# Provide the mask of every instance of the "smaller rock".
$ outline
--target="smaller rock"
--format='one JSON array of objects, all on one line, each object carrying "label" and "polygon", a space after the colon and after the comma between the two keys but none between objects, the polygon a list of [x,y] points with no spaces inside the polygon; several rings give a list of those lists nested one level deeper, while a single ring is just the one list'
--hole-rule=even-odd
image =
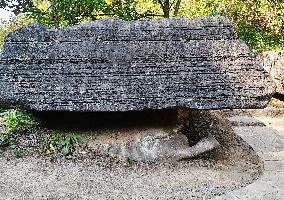
[{"label": "smaller rock", "polygon": [[262,122],[252,117],[248,116],[232,116],[234,117],[229,117],[228,119],[234,127],[235,126],[264,126],[266,125]]},{"label": "smaller rock", "polygon": [[284,95],[284,51],[280,51],[276,52],[272,51],[267,51],[269,52],[265,52],[258,55],[258,59],[263,63],[265,69],[273,78],[275,82],[277,87],[276,92],[277,92]]},{"label": "smaller rock", "polygon": [[97,133],[95,139],[90,142],[88,146],[90,149],[103,155],[107,155],[117,157],[124,159],[128,159],[138,161],[156,161],[165,159],[178,160],[186,158],[194,157],[201,154],[211,150],[215,148],[219,145],[218,141],[211,136],[201,139],[197,144],[193,146],[189,146],[188,141],[186,136],[180,133],[174,133],[173,129],[167,128],[146,128],[142,129],[138,128],[132,128],[119,131],[115,130],[105,130]]}]

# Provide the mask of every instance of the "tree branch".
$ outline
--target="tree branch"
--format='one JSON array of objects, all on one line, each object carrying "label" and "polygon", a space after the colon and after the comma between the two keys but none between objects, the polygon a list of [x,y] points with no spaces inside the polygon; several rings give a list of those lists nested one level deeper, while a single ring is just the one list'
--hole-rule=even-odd
[{"label": "tree branch", "polygon": [[158,0],[158,2],[162,8],[163,10],[164,6],[162,0]]},{"label": "tree branch", "polygon": [[177,0],[174,11],[174,17],[176,17],[180,8],[180,5],[182,0]]}]

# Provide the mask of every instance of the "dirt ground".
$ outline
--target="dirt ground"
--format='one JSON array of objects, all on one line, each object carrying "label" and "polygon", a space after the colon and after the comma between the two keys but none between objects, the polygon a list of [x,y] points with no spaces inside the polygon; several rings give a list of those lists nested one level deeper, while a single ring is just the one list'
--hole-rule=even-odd
[{"label": "dirt ground", "polygon": [[180,199],[207,199],[245,186],[253,182],[261,176],[263,168],[263,164],[257,155],[250,146],[239,137],[235,135],[228,121],[220,119],[216,123],[225,130],[217,130],[214,136],[219,139],[221,146],[217,149],[207,154],[194,159],[178,161],[166,161],[158,163],[147,163],[127,162],[108,157],[103,157],[93,152],[89,152],[80,146],[71,161],[61,156],[49,157],[44,157],[37,153],[27,155],[20,159],[11,158],[9,151],[2,152],[0,160],[0,199],[167,199],[171,198]]}]

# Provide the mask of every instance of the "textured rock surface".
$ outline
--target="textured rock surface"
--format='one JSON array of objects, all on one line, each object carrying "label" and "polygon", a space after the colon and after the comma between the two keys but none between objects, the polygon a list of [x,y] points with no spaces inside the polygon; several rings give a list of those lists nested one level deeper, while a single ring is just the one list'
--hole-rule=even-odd
[{"label": "textured rock surface", "polygon": [[89,143],[88,148],[95,152],[99,152],[100,154],[125,159],[129,159],[137,161],[150,161],[173,160],[178,160],[195,157],[203,153],[205,153],[218,147],[220,143],[212,136],[202,139],[195,145],[189,146],[186,136],[180,133],[176,133],[171,129],[163,127],[163,128],[157,127],[159,128],[146,128],[142,129],[136,128],[130,128],[118,131],[116,130],[109,130],[97,131],[96,137]]},{"label": "textured rock surface", "polygon": [[249,116],[243,115],[238,117],[243,118],[244,124],[248,119],[242,117],[249,117],[254,118],[264,123],[267,126],[251,126],[253,127],[245,126],[240,126],[234,128],[235,133],[248,143],[254,150],[260,158],[260,159],[264,161],[264,170],[261,177],[257,180],[251,184],[246,187],[243,187],[239,189],[228,192],[220,197],[214,198],[214,200],[221,200],[236,199],[249,200],[253,199],[264,200],[282,200],[284,196],[284,192],[283,188],[284,182],[284,126],[283,109],[278,110],[279,115],[275,115],[275,113],[270,111],[257,109],[250,111]]},{"label": "textured rock surface", "polygon": [[60,30],[46,28],[39,25],[30,25],[8,35],[6,39],[0,66],[0,100],[2,104],[13,105],[35,110],[101,111],[119,111],[168,108],[177,106],[202,109],[239,108],[255,108],[264,107],[274,91],[274,85],[268,74],[250,52],[247,46],[236,38],[230,23],[226,18],[218,17],[191,20],[183,19],[144,20],[127,22],[113,19],[101,20]]},{"label": "textured rock surface", "polygon": [[[74,133],[80,137],[80,146],[84,147],[92,152],[101,156],[109,156],[119,158],[124,160],[128,159],[138,161],[153,161],[162,162],[172,160],[180,160],[186,158],[192,158],[221,146],[214,137],[223,133],[219,126],[215,127],[217,117],[214,121],[208,111],[180,109],[179,111],[172,109],[163,109],[161,110],[155,110],[123,112],[60,112],[56,111],[52,112],[35,112],[35,114],[40,121],[45,122],[44,126],[52,130],[59,130],[67,134]],[[183,121],[194,121],[197,115],[202,122],[197,125],[186,123]],[[192,130],[190,133],[188,130]],[[81,136],[86,135],[86,137]]]},{"label": "textured rock surface", "polygon": [[258,55],[258,59],[262,61],[266,70],[268,71],[273,78],[275,82],[277,87],[276,91],[281,94],[284,94],[284,51],[274,52],[270,52],[265,52]]}]

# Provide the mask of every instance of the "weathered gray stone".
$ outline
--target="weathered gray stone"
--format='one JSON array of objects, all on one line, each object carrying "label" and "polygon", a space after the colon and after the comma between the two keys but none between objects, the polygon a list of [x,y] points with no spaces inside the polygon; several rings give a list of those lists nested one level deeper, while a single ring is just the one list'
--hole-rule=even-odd
[{"label": "weathered gray stone", "polygon": [[246,116],[231,116],[233,117],[229,117],[228,119],[234,127],[235,126],[264,126],[266,125],[262,122],[254,118]]},{"label": "weathered gray stone", "polygon": [[164,128],[146,128],[142,129],[136,128],[131,128],[120,130],[118,134],[116,131],[104,130],[96,135],[95,139],[90,141],[88,148],[95,152],[99,152],[99,154],[113,156],[124,159],[128,159],[138,161],[149,161],[172,160],[177,160],[189,158],[194,157],[207,152],[219,146],[219,142],[212,136],[204,137],[193,146],[189,146],[187,138],[184,134],[176,133],[171,129],[162,127]]},{"label": "weathered gray stone", "polygon": [[284,51],[267,51],[269,52],[264,52],[258,55],[258,59],[263,62],[265,70],[267,70],[273,78],[275,82],[277,87],[276,91],[279,93],[284,95]]},{"label": "weathered gray stone", "polygon": [[[110,156],[125,160],[129,159],[137,161],[171,161],[194,157],[203,154],[220,146],[218,141],[214,137],[218,138],[219,135],[226,135],[220,128],[217,116],[213,118],[209,111],[194,110],[182,109],[178,110],[172,109],[163,109],[161,110],[151,110],[135,112],[78,112],[35,112],[35,116],[42,122],[46,122],[43,125],[49,129],[64,130],[66,134],[71,132],[77,135],[88,134],[87,139],[80,138],[80,145],[85,147],[96,154]],[[202,122],[197,124],[186,123],[184,122],[194,121],[197,117]]]},{"label": "weathered gray stone", "polygon": [[8,35],[5,42],[0,68],[0,103],[35,110],[101,111],[120,111],[182,107],[202,109],[239,108],[260,108],[265,106],[274,92],[274,85],[269,75],[251,53],[246,45],[241,41],[237,39],[230,22],[224,17],[211,17],[192,20],[186,19],[171,19],[127,21],[112,19],[100,20],[59,30],[51,29],[35,24],[27,26]]}]

